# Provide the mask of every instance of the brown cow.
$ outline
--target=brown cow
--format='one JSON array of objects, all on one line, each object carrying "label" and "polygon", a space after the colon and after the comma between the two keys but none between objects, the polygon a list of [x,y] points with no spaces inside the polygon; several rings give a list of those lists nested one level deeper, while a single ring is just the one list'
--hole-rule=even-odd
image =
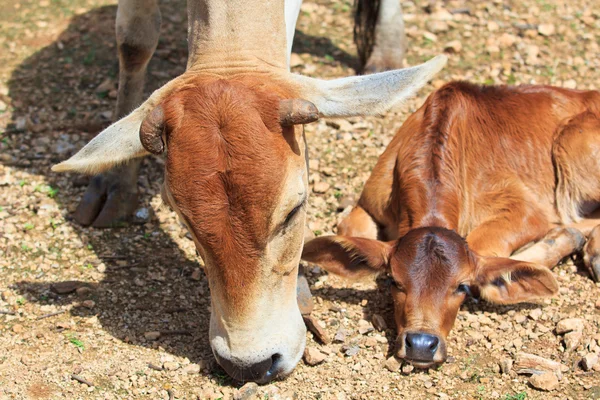
[{"label": "brown cow", "polygon": [[186,224],[204,261],[211,293],[210,343],[216,359],[234,379],[264,382],[291,373],[303,353],[306,331],[296,299],[297,272],[304,238],[305,205],[308,197],[306,146],[302,124],[314,121],[321,116],[372,115],[383,111],[414,92],[444,66],[446,58],[442,56],[420,66],[378,74],[325,81],[293,74],[289,70],[289,38],[293,36],[295,16],[288,3],[281,0],[188,0],[188,34],[189,56],[186,72],[156,91],[140,105],[145,68],[157,44],[160,15],[157,0],[120,0],[117,13],[117,39],[120,63],[120,74],[117,113],[122,118],[103,131],[69,160],[55,166],[52,170],[97,173],[121,165],[93,182],[84,196],[77,220],[108,225],[134,202],[135,186],[139,158],[150,153],[166,155],[163,197]]},{"label": "brown cow", "polygon": [[[421,367],[427,367],[446,360],[446,340],[460,306],[470,292],[475,292],[488,301],[503,304],[517,303],[557,293],[558,285],[549,269],[566,256],[581,248],[586,234],[590,239],[585,249],[585,260],[591,271],[599,275],[600,219],[584,218],[600,203],[600,92],[580,91],[543,86],[495,87],[455,82],[446,85],[430,96],[422,107],[407,119],[377,163],[355,208],[338,226],[339,236],[321,237],[306,244],[302,257],[342,276],[355,277],[386,272],[392,276],[396,286],[392,289],[398,333],[397,357],[406,359]],[[534,245],[515,255],[524,245],[536,241]]]}]

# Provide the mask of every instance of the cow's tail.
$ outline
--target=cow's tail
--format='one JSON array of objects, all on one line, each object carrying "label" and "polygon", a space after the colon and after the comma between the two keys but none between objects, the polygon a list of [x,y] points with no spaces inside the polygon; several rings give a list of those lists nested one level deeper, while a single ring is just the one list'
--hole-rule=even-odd
[{"label": "cow's tail", "polygon": [[355,22],[354,29],[354,41],[356,45],[359,59],[359,72],[362,72],[372,52],[375,45],[375,33],[381,2],[381,0],[354,0],[354,18]]}]

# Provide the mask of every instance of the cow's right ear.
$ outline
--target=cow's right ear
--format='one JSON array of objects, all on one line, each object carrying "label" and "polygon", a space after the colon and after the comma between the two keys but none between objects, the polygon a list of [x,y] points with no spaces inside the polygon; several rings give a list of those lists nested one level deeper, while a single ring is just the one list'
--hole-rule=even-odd
[{"label": "cow's right ear", "polygon": [[314,239],[305,244],[302,255],[303,260],[314,263],[331,273],[350,279],[358,279],[384,272],[388,267],[389,262],[393,249],[393,242],[384,242],[365,238],[338,236],[327,236]]},{"label": "cow's right ear", "polygon": [[[173,93],[184,85],[187,77],[179,76],[155,91],[148,99],[132,112],[114,123],[101,132],[69,159],[53,166],[52,170],[56,172],[77,172],[91,174],[99,173],[135,158],[144,156],[150,153],[140,139],[140,129],[144,120],[156,125],[157,114],[152,114],[163,101]],[[154,145],[158,146],[158,142],[154,139]],[[158,149],[157,146],[151,149]],[[151,117],[149,121],[146,117]],[[148,130],[150,125],[146,125]]]}]

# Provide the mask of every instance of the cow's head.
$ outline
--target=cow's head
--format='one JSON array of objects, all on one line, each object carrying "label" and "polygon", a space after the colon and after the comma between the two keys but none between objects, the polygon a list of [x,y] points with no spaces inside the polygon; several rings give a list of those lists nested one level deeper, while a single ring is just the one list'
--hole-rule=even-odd
[{"label": "cow's head", "polygon": [[455,232],[442,228],[428,227],[411,230],[398,241],[388,242],[353,237],[333,236],[318,238],[306,243],[302,256],[305,260],[316,263],[332,273],[351,278],[359,278],[367,275],[387,272],[393,279],[392,293],[398,334],[396,356],[411,362],[414,366],[426,368],[446,361],[446,339],[454,323],[459,308],[471,291],[491,302],[501,304],[513,304],[555,294],[558,289],[557,282],[548,268],[530,263],[499,257],[481,257],[468,248],[466,241]]},{"label": "cow's head", "polygon": [[305,341],[305,328],[296,300],[297,271],[303,243],[308,185],[304,134],[302,124],[314,121],[320,116],[372,115],[382,112],[399,100],[413,93],[444,65],[446,58],[440,57],[418,67],[366,76],[324,81],[288,74],[251,74],[223,77],[212,75],[184,75],[160,89],[131,114],[107,128],[70,159],[54,167],[54,171],[100,172],[117,164],[149,153],[164,154],[166,158],[162,196],[187,226],[204,261],[212,298],[210,341],[216,360],[234,379],[264,382],[292,371],[302,355]]}]

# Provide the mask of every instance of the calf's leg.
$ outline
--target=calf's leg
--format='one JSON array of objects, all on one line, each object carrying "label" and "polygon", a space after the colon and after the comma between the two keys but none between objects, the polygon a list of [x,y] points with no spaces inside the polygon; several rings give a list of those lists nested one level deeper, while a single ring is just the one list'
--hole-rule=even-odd
[{"label": "calf's leg", "polygon": [[510,258],[518,260],[530,262],[543,265],[549,268],[553,268],[564,258],[572,254],[581,250],[585,242],[585,236],[577,229],[566,227],[558,227],[552,229],[545,235],[543,239],[528,247],[522,251],[513,254]]},{"label": "calf's leg", "polygon": [[469,233],[466,239],[469,247],[482,256],[509,257],[512,253],[526,244],[542,237],[550,227],[547,220],[539,210],[527,206],[527,200],[519,192],[519,188],[505,188],[504,197],[496,197],[498,210],[489,210],[491,217],[481,223]]},{"label": "calf's leg", "polygon": [[[135,109],[143,100],[143,89],[147,65],[155,50],[158,42],[161,20],[158,0],[119,0],[116,21],[116,36],[119,60],[119,84],[115,120],[119,119]],[[142,159],[136,159],[105,173],[97,176],[92,179],[75,213],[76,222],[86,226],[103,227],[113,226],[127,219],[137,206],[138,198],[137,178]]]}]

